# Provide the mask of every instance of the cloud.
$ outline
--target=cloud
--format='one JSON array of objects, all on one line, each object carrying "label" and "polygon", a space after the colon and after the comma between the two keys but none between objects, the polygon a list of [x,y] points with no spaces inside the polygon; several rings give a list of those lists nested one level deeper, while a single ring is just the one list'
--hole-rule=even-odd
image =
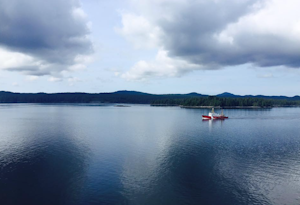
[{"label": "cloud", "polygon": [[274,75],[271,73],[266,73],[268,74],[262,74],[256,76],[259,78],[274,78]]},{"label": "cloud", "polygon": [[81,63],[77,60],[83,56],[89,56],[93,51],[93,46],[88,36],[89,32],[86,15],[81,8],[78,0],[53,0],[49,1],[33,0],[22,1],[16,0],[0,0],[0,53],[9,56],[10,60],[4,59],[0,64],[0,68],[13,71],[23,72],[32,75],[51,75],[62,71],[67,70],[71,67]]},{"label": "cloud", "polygon": [[[300,1],[296,0],[283,1],[281,0],[228,0],[224,1],[218,0],[147,0],[141,1],[135,0],[131,0],[132,4],[135,8],[135,12],[129,12],[123,16],[122,34],[131,41],[138,39],[134,44],[141,45],[142,41],[146,46],[149,41],[152,46],[154,41],[159,52],[165,52],[168,58],[185,61],[186,64],[199,65],[187,70],[191,71],[198,69],[218,69],[230,66],[249,64],[260,67],[269,67],[282,66],[294,68],[300,68],[300,16],[298,9],[300,6]],[[155,76],[168,72],[168,68],[164,66],[156,67],[158,66],[147,66],[137,63],[129,72],[140,73],[140,79],[150,75]],[[179,66],[171,71],[177,70],[178,75],[184,75],[186,68]],[[133,24],[127,23],[129,16],[132,20]],[[144,29],[140,25],[142,21],[146,25]],[[147,67],[148,72],[142,72]],[[124,76],[130,79],[130,74]],[[152,64],[143,61],[144,64]],[[139,39],[134,37],[139,35]],[[137,75],[133,78],[139,78]]]},{"label": "cloud", "polygon": [[159,38],[161,34],[160,28],[157,26],[152,25],[149,21],[142,16],[126,13],[122,13],[122,23],[123,27],[121,28],[116,28],[116,30],[119,34],[123,35],[126,39],[127,40],[133,44],[135,48],[155,48],[159,43]]},{"label": "cloud", "polygon": [[20,66],[25,66],[29,67],[36,66],[38,63],[38,61],[32,57],[28,55],[18,52],[11,52],[4,49],[0,47],[0,69],[12,68],[16,68]]},{"label": "cloud", "polygon": [[[167,51],[161,50],[160,50],[156,56],[155,60],[152,62],[140,61],[135,64],[128,72],[122,74],[121,77],[128,80],[132,80],[145,81],[148,79],[152,77],[179,77],[188,72],[195,70],[204,69],[199,65],[190,63],[186,61],[180,59],[172,58],[169,57]],[[115,76],[120,76],[120,73],[116,73],[119,74]]]},{"label": "cloud", "polygon": [[17,87],[21,84],[18,84],[20,83],[14,82],[13,81],[12,86]]},{"label": "cloud", "polygon": [[27,76],[26,79],[28,81],[34,81],[39,79],[39,77],[37,76]]},{"label": "cloud", "polygon": [[52,82],[59,82],[63,80],[61,78],[53,77],[53,76],[47,79],[49,80],[47,81]]}]

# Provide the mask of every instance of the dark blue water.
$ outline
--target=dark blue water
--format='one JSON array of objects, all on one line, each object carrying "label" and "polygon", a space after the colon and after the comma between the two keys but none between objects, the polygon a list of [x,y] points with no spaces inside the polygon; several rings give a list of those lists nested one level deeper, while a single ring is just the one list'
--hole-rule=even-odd
[{"label": "dark blue water", "polygon": [[207,114],[208,110],[183,109],[176,107],[164,107],[136,106],[128,107],[73,105],[0,104],[0,205],[21,204],[40,205],[47,204],[51,205],[104,204],[156,205],[160,204],[173,205],[182,204],[241,205],[245,204],[300,205],[300,108],[277,108],[262,110],[224,110],[230,119],[222,121],[202,121],[202,114]]}]

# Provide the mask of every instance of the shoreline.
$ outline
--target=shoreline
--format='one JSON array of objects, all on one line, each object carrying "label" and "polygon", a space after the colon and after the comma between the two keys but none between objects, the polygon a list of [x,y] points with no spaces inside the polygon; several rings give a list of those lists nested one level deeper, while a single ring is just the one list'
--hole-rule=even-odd
[{"label": "shoreline", "polygon": [[180,105],[162,104],[151,104],[151,106],[162,107],[166,107],[170,106],[175,107],[175,106],[177,107],[189,109],[213,109],[211,108],[220,109],[270,109],[274,107],[300,107],[298,106],[268,106],[264,107],[258,106],[223,106],[225,107],[217,106],[186,106]]},{"label": "shoreline", "polygon": [[270,109],[274,107],[271,106],[264,107],[258,106],[223,106],[225,107],[217,106],[180,106],[181,108],[194,109],[213,109],[211,108],[220,109]]},{"label": "shoreline", "polygon": [[280,105],[268,106],[233,106],[222,106],[224,107],[218,106],[185,106],[181,105],[163,104],[150,104],[150,106],[163,107],[177,107],[189,109],[213,109],[211,108],[220,109],[264,109],[281,108],[290,108],[295,107],[293,108],[300,107],[300,105],[284,105],[278,106]]},{"label": "shoreline", "polygon": [[132,107],[129,105],[146,105],[156,107],[177,107],[189,109],[213,109],[211,108],[220,109],[262,109],[283,108],[299,108],[300,106],[300,105],[283,105],[263,106],[222,106],[224,107],[218,106],[186,106],[182,105],[166,104],[160,104],[140,103],[123,103],[117,102],[119,103],[103,102],[98,102],[94,101],[96,102],[0,102],[0,105],[15,104],[38,104],[43,105],[52,104],[63,105],[68,104],[72,105],[73,104],[104,104],[108,105],[110,104],[115,106],[113,107]]}]

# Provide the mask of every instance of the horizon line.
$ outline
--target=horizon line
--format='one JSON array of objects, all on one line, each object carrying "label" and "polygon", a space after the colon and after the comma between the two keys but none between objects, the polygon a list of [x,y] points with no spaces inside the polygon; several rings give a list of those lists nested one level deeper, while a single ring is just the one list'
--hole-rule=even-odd
[{"label": "horizon line", "polygon": [[74,93],[87,94],[110,94],[120,92],[133,92],[146,94],[155,95],[183,95],[196,94],[206,96],[216,96],[224,94],[232,95],[237,96],[243,96],[241,97],[249,96],[253,96],[253,97],[257,96],[276,97],[300,97],[300,93],[299,95],[290,96],[284,95],[272,95],[256,94],[258,95],[248,94],[242,95],[236,94],[229,92],[224,92],[217,94],[213,95],[209,94],[204,94],[196,92],[180,93],[165,93],[161,94],[151,93],[141,91],[131,90],[120,90],[109,92],[76,92],[78,91],[72,92],[16,92],[1,90],[0,92],[4,92],[18,94],[70,94]]}]

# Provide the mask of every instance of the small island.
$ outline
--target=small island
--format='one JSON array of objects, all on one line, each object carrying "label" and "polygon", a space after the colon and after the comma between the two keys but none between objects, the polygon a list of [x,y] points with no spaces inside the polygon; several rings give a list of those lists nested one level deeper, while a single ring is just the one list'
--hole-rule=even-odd
[{"label": "small island", "polygon": [[178,99],[164,99],[153,101],[150,106],[178,106],[182,108],[205,109],[217,108],[230,109],[269,109],[275,107],[287,107],[300,106],[300,100],[274,99],[269,99],[253,97],[241,97],[237,98],[229,97],[223,97],[209,96],[207,97],[198,97]]},{"label": "small island", "polygon": [[115,107],[129,107],[131,106],[127,105],[118,104],[118,105],[113,106]]}]

